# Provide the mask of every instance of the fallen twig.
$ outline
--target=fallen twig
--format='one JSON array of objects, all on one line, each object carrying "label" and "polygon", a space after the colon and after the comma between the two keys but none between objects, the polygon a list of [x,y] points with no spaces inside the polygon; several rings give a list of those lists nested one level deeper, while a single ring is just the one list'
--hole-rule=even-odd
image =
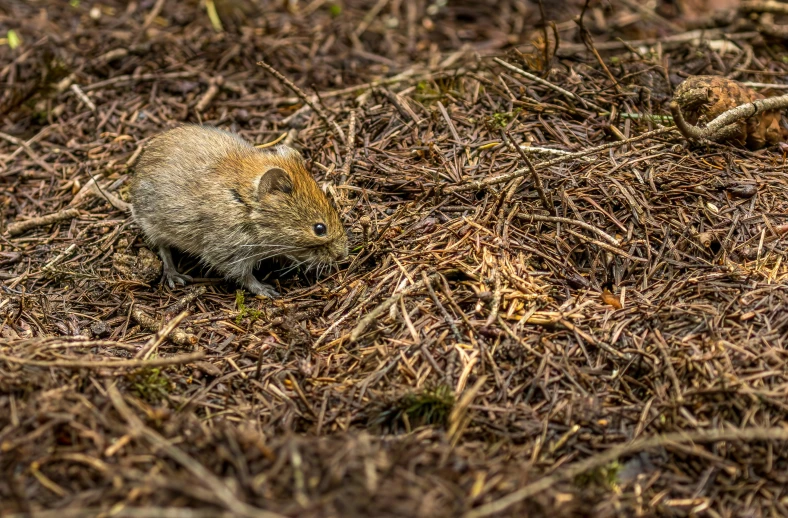
[{"label": "fallen twig", "polygon": [[[537,170],[552,166],[583,157],[613,148],[622,146],[672,132],[678,132],[676,128],[670,127],[657,129],[623,141],[615,141],[574,153],[569,153],[558,157],[554,159],[534,164],[534,166]],[[503,183],[530,173],[530,169],[526,167],[516,170],[512,172],[481,180],[468,181],[458,185],[454,185],[444,188],[442,192],[448,194],[458,192],[463,192],[483,189],[492,185]]]},{"label": "fallen twig", "polygon": [[762,99],[749,103],[743,104],[727,111],[717,117],[707,124],[705,128],[699,128],[688,123],[684,118],[678,103],[674,101],[669,105],[677,127],[684,137],[689,140],[700,141],[704,140],[717,141],[738,130],[732,125],[742,120],[752,117],[761,112],[788,108],[788,95]]},{"label": "fallen twig", "polygon": [[[164,329],[168,329],[170,326],[164,326],[162,329],[161,323],[140,309],[136,307],[132,309],[131,316],[143,327],[154,332],[159,333]],[[181,330],[175,329],[173,328],[166,336],[174,343],[180,345],[192,345],[197,343],[198,339],[196,336]]]},{"label": "fallen twig", "polygon": [[345,184],[350,173],[350,170],[355,154],[356,124],[356,112],[355,110],[351,112],[348,128],[348,136],[346,142],[346,154],[340,170],[339,184]]},{"label": "fallen twig", "polygon": [[545,192],[539,175],[532,163],[520,146],[515,144],[508,132],[503,133],[503,135],[516,150],[530,171],[535,188],[540,198],[541,203],[546,210],[551,211],[553,210],[553,204]]},{"label": "fallen twig", "polygon": [[109,369],[118,368],[130,368],[159,367],[172,365],[187,364],[204,358],[205,353],[201,351],[194,353],[186,354],[167,358],[141,359],[126,359],[94,361],[88,360],[70,360],[62,359],[50,361],[27,359],[4,355],[0,355],[0,360],[25,365],[41,367],[64,368],[70,369],[91,368],[105,368]]},{"label": "fallen twig", "polygon": [[463,338],[456,325],[453,318],[449,314],[438,298],[436,293],[434,290],[426,272],[422,271],[421,274],[423,283],[427,288],[433,302],[441,313],[445,321],[449,327],[458,343],[462,343]]},{"label": "fallen twig", "polygon": [[566,232],[579,238],[582,240],[595,245],[608,251],[636,262],[647,263],[649,259],[633,256],[618,248],[597,240],[588,237],[580,233],[567,228]]},{"label": "fallen twig", "polygon": [[[640,40],[601,42],[595,45],[597,51],[606,51],[625,50],[629,47],[651,47],[659,43],[665,51],[691,42],[694,47],[702,42],[722,38],[732,41],[741,41],[754,39],[759,37],[760,33],[753,31],[730,34],[726,34],[723,29],[701,29],[671,36]],[[558,57],[572,57],[588,49],[584,44],[563,44],[557,52]]]},{"label": "fallen twig", "polygon": [[335,132],[339,135],[342,141],[347,143],[346,136],[337,123],[329,120],[325,112],[316,104],[296,85],[277,70],[266,62],[262,60],[256,64],[263,68],[279,80],[295,93],[295,94],[315,112],[327,128],[333,128]]},{"label": "fallen twig", "polygon": [[47,163],[36,154],[28,144],[28,143],[16,137],[0,132],[0,138],[1,138],[15,145],[20,146],[33,161],[45,170],[53,175],[57,174],[52,166]]},{"label": "fallen twig", "polygon": [[207,90],[199,100],[195,106],[195,112],[203,112],[209,107],[218,93],[219,93],[224,81],[222,76],[218,76],[211,79]]},{"label": "fallen twig", "polygon": [[788,14],[788,4],[771,0],[742,0],[739,6],[739,10],[744,13],[754,12],[759,13]]},{"label": "fallen twig", "polygon": [[72,219],[79,216],[79,209],[71,208],[54,213],[19,222],[12,223],[8,225],[7,230],[10,236],[16,236],[36,227],[45,226],[65,220]]},{"label": "fallen twig", "polygon": [[617,93],[622,94],[624,90],[612,74],[594,45],[591,35],[584,23],[584,16],[587,10],[589,4],[589,0],[586,0],[580,16],[574,20],[578,27],[581,38],[588,49],[595,57],[600,66],[613,84]]},{"label": "fallen twig", "polygon": [[199,297],[203,295],[207,290],[205,286],[198,286],[190,291],[165,311],[165,314],[173,315],[185,310],[187,306]]},{"label": "fallen twig", "polygon": [[560,223],[578,226],[596,234],[615,246],[620,246],[620,242],[615,238],[600,229],[582,221],[567,218],[541,215],[521,212],[516,215],[520,218],[552,223]]},{"label": "fallen twig", "polygon": [[788,441],[788,429],[780,428],[753,428],[726,430],[698,430],[691,432],[677,432],[640,439],[629,443],[620,445],[565,467],[555,474],[544,477],[502,498],[479,507],[465,514],[463,518],[481,518],[499,513],[508,508],[550,488],[560,482],[571,479],[586,472],[606,465],[624,456],[653,448],[668,446],[672,443],[710,443],[724,441]]},{"label": "fallen twig", "polygon": [[132,205],[124,201],[110,192],[106,191],[97,184],[95,178],[91,178],[77,193],[72,199],[69,205],[73,206],[79,204],[82,200],[91,195],[95,195],[104,199],[111,205],[117,209],[126,212],[131,212]]},{"label": "fallen twig", "polygon": [[390,297],[364,316],[358,323],[351,333],[350,338],[350,342],[356,342],[365,331],[383,314],[387,311],[403,297],[418,290],[423,288],[428,283],[432,284],[440,279],[440,274],[436,273],[424,280],[418,281],[404,288]]},{"label": "fallen twig", "polygon": [[76,83],[72,83],[70,86],[71,89],[80,100],[95,114],[97,108],[95,104]]},{"label": "fallen twig", "polygon": [[134,413],[125,401],[116,387],[113,383],[107,387],[107,393],[115,409],[126,421],[130,428],[130,433],[135,436],[142,437],[186,469],[204,485],[233,515],[251,518],[284,518],[280,515],[255,508],[239,500],[227,486],[209,470],[182,450],[168,441],[157,432],[147,427]]},{"label": "fallen twig", "polygon": [[586,100],[548,81],[521,69],[498,58],[494,58],[495,62],[516,73],[554,90],[567,98],[579,103],[584,107],[588,108],[589,107],[601,113],[609,113],[609,111],[596,104],[591,101]]},{"label": "fallen twig", "polygon": [[135,75],[131,74],[118,76],[82,87],[83,92],[86,92],[103,88],[120,83],[144,81],[157,81],[169,79],[178,79],[189,78],[199,74],[195,71],[182,71],[162,74],[158,73],[154,73]]}]

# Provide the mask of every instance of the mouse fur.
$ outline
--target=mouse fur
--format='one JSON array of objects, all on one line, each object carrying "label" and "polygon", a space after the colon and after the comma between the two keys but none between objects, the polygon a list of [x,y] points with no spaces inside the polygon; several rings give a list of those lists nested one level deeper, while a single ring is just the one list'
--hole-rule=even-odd
[{"label": "mouse fur", "polygon": [[283,145],[266,150],[257,149],[238,135],[208,126],[186,125],[165,132],[153,138],[139,157],[130,187],[133,217],[150,244],[157,247],[164,266],[163,281],[174,287],[176,283],[184,285],[192,280],[189,276],[177,272],[171,254],[172,247],[196,256],[227,278],[236,281],[253,293],[272,297],[279,296],[272,286],[260,282],[252,273],[259,261],[274,257],[284,257],[296,264],[318,269],[348,256],[347,235],[336,210],[306,168],[305,161],[298,151]]}]

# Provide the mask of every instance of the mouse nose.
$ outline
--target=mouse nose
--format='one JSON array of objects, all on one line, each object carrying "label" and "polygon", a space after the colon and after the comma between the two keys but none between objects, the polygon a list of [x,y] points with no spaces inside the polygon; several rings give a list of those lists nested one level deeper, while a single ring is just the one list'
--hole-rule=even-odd
[{"label": "mouse nose", "polygon": [[339,247],[334,250],[333,251],[333,256],[335,261],[340,261],[344,259],[348,256],[348,247],[346,246],[342,246],[344,247]]}]

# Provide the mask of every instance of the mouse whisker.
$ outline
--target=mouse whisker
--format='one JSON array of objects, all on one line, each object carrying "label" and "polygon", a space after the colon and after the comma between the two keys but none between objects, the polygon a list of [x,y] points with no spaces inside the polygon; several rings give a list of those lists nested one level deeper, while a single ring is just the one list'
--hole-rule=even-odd
[{"label": "mouse whisker", "polygon": [[307,260],[301,260],[303,261],[298,261],[284,272],[279,275],[283,276],[287,274],[301,266],[307,262]]},{"label": "mouse whisker", "polygon": [[272,258],[280,255],[289,250],[267,250],[257,254],[253,254],[249,256],[245,256],[228,263],[230,265],[236,264],[240,262],[249,261],[255,261],[258,263],[264,260]]},{"label": "mouse whisker", "polygon": [[296,249],[301,247],[291,245],[271,244],[262,244],[258,243],[256,244],[242,244],[237,246],[242,247],[266,248],[287,248]]}]

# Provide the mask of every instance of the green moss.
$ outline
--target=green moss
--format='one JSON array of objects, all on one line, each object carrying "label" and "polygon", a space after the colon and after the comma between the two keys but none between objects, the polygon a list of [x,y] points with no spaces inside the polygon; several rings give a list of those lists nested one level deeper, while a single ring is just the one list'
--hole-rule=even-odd
[{"label": "green moss", "polygon": [[492,126],[499,128],[504,128],[521,113],[522,109],[520,108],[516,108],[510,112],[501,112],[493,113],[491,117],[489,117],[487,122]]},{"label": "green moss", "polygon": [[254,322],[262,317],[262,311],[250,308],[245,305],[245,300],[244,293],[241,289],[236,292],[236,305],[238,312],[236,319],[236,324],[240,325],[241,322],[244,318],[249,317],[251,322]]},{"label": "green moss", "polygon": [[414,99],[419,102],[435,101],[443,98],[448,94],[459,96],[462,94],[456,90],[460,84],[456,78],[448,77],[441,77],[436,79],[419,81],[416,85],[414,95]]},{"label": "green moss", "polygon": [[129,375],[133,391],[142,399],[152,403],[157,403],[166,398],[174,385],[171,381],[159,368],[145,368]]},{"label": "green moss", "polygon": [[598,485],[611,490],[616,488],[619,483],[619,476],[623,467],[618,461],[614,461],[607,465],[584,473],[575,477],[575,482],[578,486],[585,487],[592,485]]},{"label": "green moss", "polygon": [[444,385],[439,385],[433,388],[428,388],[416,393],[409,393],[387,405],[373,420],[372,424],[396,431],[400,429],[411,429],[423,426],[432,426],[445,427],[447,423],[455,402],[454,395],[451,387]]}]

